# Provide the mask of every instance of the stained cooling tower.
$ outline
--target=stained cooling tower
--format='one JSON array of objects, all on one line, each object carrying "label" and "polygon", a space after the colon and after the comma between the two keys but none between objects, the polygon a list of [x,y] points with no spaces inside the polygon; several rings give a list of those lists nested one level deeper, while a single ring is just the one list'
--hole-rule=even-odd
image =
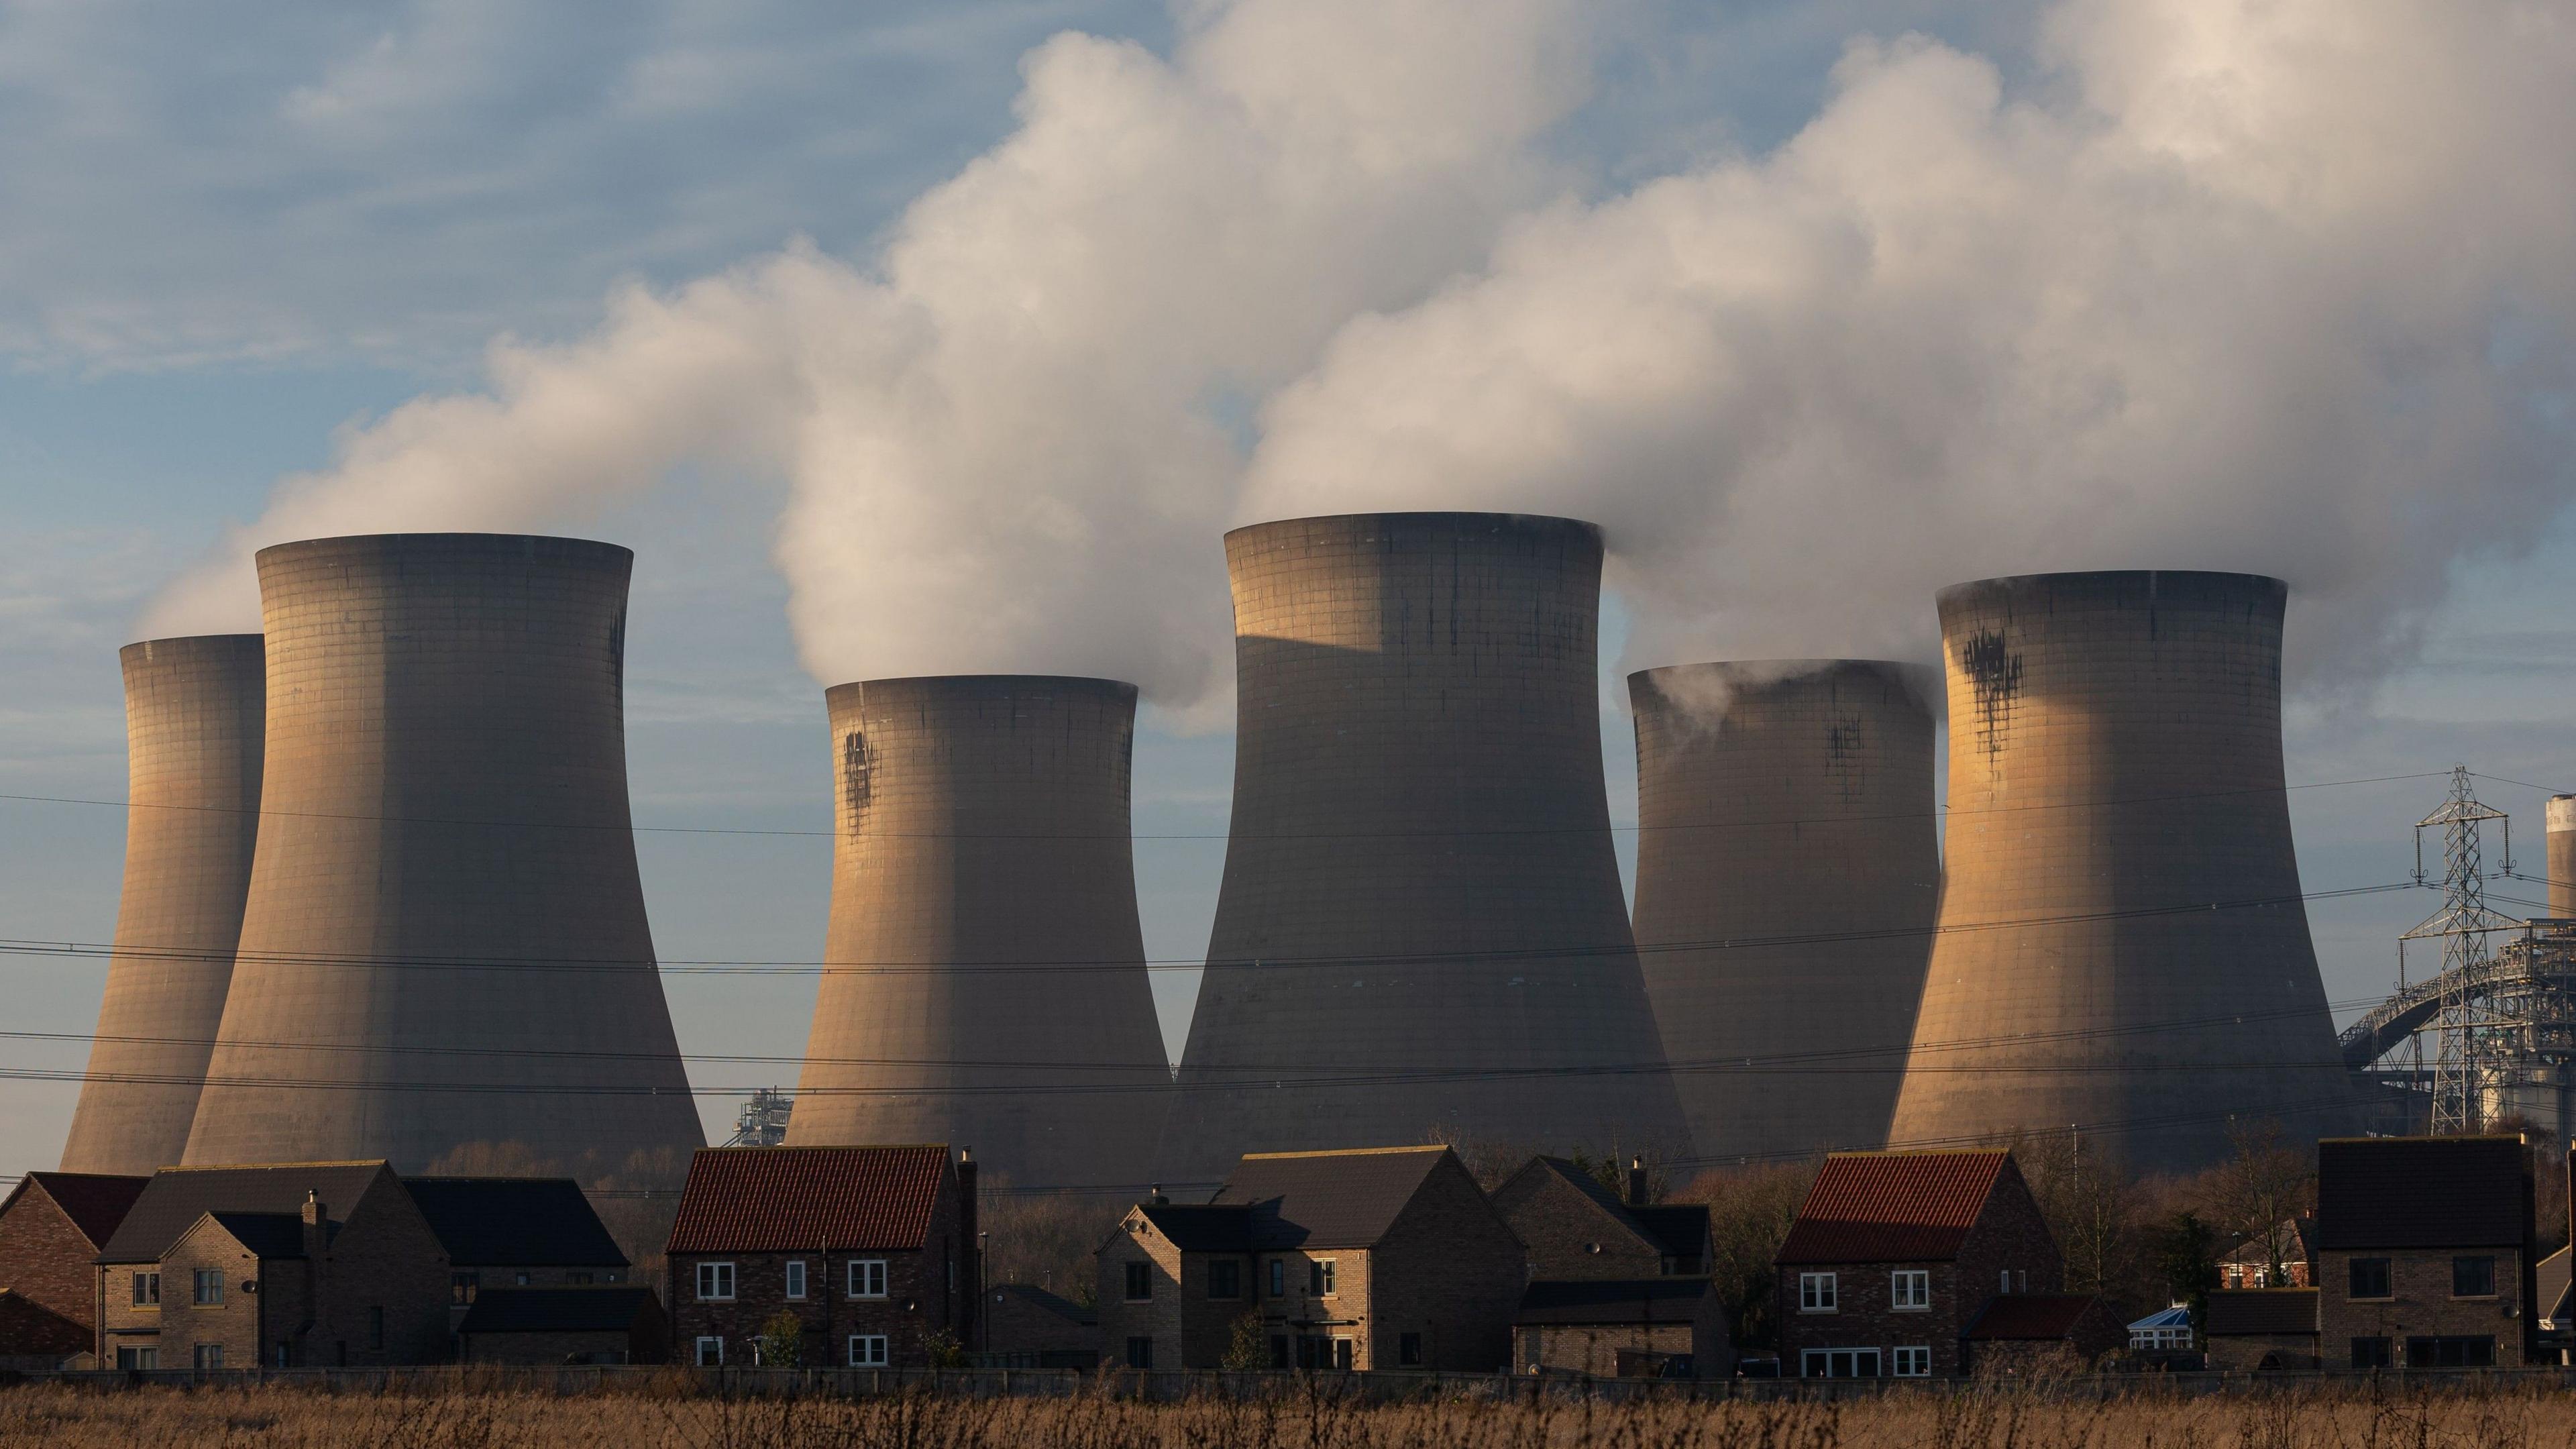
[{"label": "stained cooling tower", "polygon": [[2563,920],[2576,919],[2576,795],[2562,795],[2550,797],[2545,806],[2545,861],[2549,881],[2547,896],[2549,916]]},{"label": "stained cooling tower", "polygon": [[1214,1180],[1243,1152],[1418,1143],[1437,1126],[1483,1140],[1550,1148],[1679,1145],[1686,1137],[1636,963],[1608,826],[1595,671],[1601,533],[1585,522],[1513,515],[1426,513],[1304,518],[1237,529],[1226,536],[1238,639],[1239,707],[1233,818],[1217,913],[1162,1161],[1175,1180]]},{"label": "stained cooling tower", "polygon": [[1930,672],[1879,661],[1802,660],[1682,665],[1630,676],[1639,765],[1639,830],[1634,924],[1645,981],[1695,1143],[1703,1157],[1770,1157],[1883,1146],[1912,1035],[1939,896],[1940,866],[1933,802],[1933,720],[1925,698]]},{"label": "stained cooling tower", "polygon": [[113,954],[89,1068],[60,1165],[71,1172],[146,1174],[181,1161],[232,973],[259,822],[264,690],[262,639],[257,634],[156,639],[129,645],[121,653],[127,705],[129,788],[126,859]]},{"label": "stained cooling tower", "polygon": [[945,1141],[971,1145],[986,1169],[1024,1187],[1144,1187],[1171,1082],[1143,958],[1130,839],[1130,775],[1136,687],[1109,680],[1026,675],[890,679],[838,686],[828,692],[837,782],[833,893],[824,975],[788,1139],[790,1146]]},{"label": "stained cooling tower", "polygon": [[622,657],[630,552],[580,539],[433,533],[331,538],[272,546],[257,555],[267,646],[267,738],[263,823],[228,1003],[185,1159],[191,1164],[389,1157],[398,1168],[563,1172],[590,1180],[664,1177],[703,1141],[657,974],[630,831],[622,726]]},{"label": "stained cooling tower", "polygon": [[2284,790],[2280,690],[2285,585],[2269,577],[2194,572],[2107,572],[1990,579],[1940,593],[1950,726],[1946,885],[1909,1070],[1890,1134],[1897,1146],[2076,1128],[2144,1171],[2204,1166],[2227,1155],[2231,1122],[2277,1121],[2291,1142],[2341,1128],[2348,1100],[2302,902]]}]

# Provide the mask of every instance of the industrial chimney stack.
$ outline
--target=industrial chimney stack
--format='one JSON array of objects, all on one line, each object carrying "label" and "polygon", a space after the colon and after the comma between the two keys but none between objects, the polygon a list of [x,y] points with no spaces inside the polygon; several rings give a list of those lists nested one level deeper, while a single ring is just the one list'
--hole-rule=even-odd
[{"label": "industrial chimney stack", "polygon": [[127,845],[114,949],[89,1066],[60,1165],[63,1171],[145,1175],[181,1161],[232,975],[258,831],[262,773],[264,676],[262,638],[254,634],[172,638],[133,643],[121,651],[129,745]]},{"label": "industrial chimney stack", "polygon": [[2232,1124],[2276,1123],[2292,1142],[2342,1128],[2352,1108],[2308,931],[2284,794],[2280,702],[2283,583],[2255,575],[2166,571],[2037,575],[1961,584],[1939,594],[1949,699],[1948,872],[1913,1051],[1890,1135],[1897,1146],[1998,1139],[2011,1133],[2077,1130],[2139,1171],[2187,1171],[2225,1158]]},{"label": "industrial chimney stack", "polygon": [[1130,778],[1136,687],[1107,679],[970,675],[846,683],[828,692],[837,793],[827,964],[787,1140],[791,1146],[971,1140],[994,1173],[1020,1186],[1135,1189],[1144,1183],[1171,1082],[1142,952],[1130,839]]},{"label": "industrial chimney stack", "polygon": [[1670,666],[1629,676],[1639,760],[1639,832],[1634,925],[1646,983],[1697,1148],[1702,1157],[1770,1159],[1884,1145],[1912,1034],[1939,896],[1940,862],[1933,811],[1933,718],[1924,696],[1930,672],[1883,661],[1795,660]]},{"label": "industrial chimney stack", "polygon": [[1612,849],[1600,741],[1596,633],[1602,542],[1596,526],[1564,519],[1498,514],[1416,513],[1303,518],[1237,529],[1226,536],[1237,632],[1239,700],[1234,814],[1209,956],[1160,1162],[1178,1180],[1214,1182],[1242,1152],[1420,1143],[1435,1129],[1553,1149],[1678,1145],[1686,1137],[1640,977]]},{"label": "industrial chimney stack", "polygon": [[2549,916],[2561,920],[2576,920],[2576,795],[2553,795],[2545,805],[2546,865],[2549,882],[2547,896]]},{"label": "industrial chimney stack", "polygon": [[269,547],[257,555],[268,649],[264,815],[229,999],[185,1161],[200,1164],[388,1158],[402,1171],[487,1166],[631,1180],[680,1172],[702,1138],[656,969],[631,834],[622,728],[622,665],[630,552],[601,542],[507,535],[415,534],[320,539]]}]

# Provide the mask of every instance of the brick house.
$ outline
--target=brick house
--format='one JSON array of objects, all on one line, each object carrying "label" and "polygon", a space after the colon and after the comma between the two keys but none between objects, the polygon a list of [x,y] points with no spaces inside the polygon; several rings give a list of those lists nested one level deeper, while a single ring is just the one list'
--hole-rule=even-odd
[{"label": "brick house", "polygon": [[2311,1266],[2314,1219],[2300,1216],[2283,1223],[2275,1233],[2284,1248],[2279,1274],[2274,1274],[2270,1244],[2263,1238],[2250,1239],[2218,1259],[2219,1287],[2225,1289],[2305,1288],[2313,1286]]},{"label": "brick house", "polygon": [[556,1287],[624,1284],[630,1265],[575,1180],[564,1178],[452,1177],[425,1176],[402,1180],[448,1257],[450,1329],[458,1331],[484,1288]]},{"label": "brick house", "polygon": [[1731,1372],[1732,1356],[1723,1304],[1708,1291],[1709,1211],[1705,1204],[1650,1204],[1642,1160],[1631,1160],[1624,1197],[1566,1159],[1536,1156],[1491,1195],[1496,1208],[1523,1243],[1530,1280],[1514,1320],[1512,1362],[1519,1371],[1603,1375],[1686,1371],[1702,1377]]},{"label": "brick house", "polygon": [[97,1257],[101,1362],[118,1367],[383,1366],[440,1362],[449,1354],[447,1259],[429,1225],[386,1162],[374,1161],[164,1169],[152,1177]]},{"label": "brick house", "polygon": [[976,1304],[975,1164],[941,1144],[847,1147],[726,1147],[701,1149],[694,1155],[666,1251],[672,1341],[677,1359],[702,1366],[754,1364],[764,1326],[784,1311],[801,1325],[800,1362],[809,1366],[928,1367],[935,1335],[948,1335],[962,1348],[971,1343]]},{"label": "brick house", "polygon": [[990,1367],[1070,1368],[1088,1371],[1097,1367],[1101,1355],[1099,1313],[1032,1284],[1007,1283],[988,1287],[978,1321],[979,1363]]},{"label": "brick house", "polygon": [[2018,1167],[2004,1150],[1833,1153],[1826,1159],[1774,1261],[1784,1372],[1806,1377],[1955,1376],[1965,1371],[1964,1335],[1992,1298],[2002,1294],[2056,1294],[2062,1290],[2062,1260]]},{"label": "brick house", "polygon": [[145,1176],[28,1172],[0,1203],[0,1368],[49,1369],[95,1348],[98,1317],[95,1258],[149,1181]]},{"label": "brick house", "polygon": [[1964,1372],[1982,1378],[2040,1377],[2088,1371],[2105,1355],[2126,1345],[2128,1329],[2105,1300],[2093,1295],[2015,1293],[1993,1295],[1961,1334]]},{"label": "brick house", "polygon": [[662,1363],[669,1357],[668,1318],[656,1294],[648,1285],[491,1286],[481,1288],[457,1329],[461,1362],[533,1365]]},{"label": "brick house", "polygon": [[2553,1305],[2536,1302],[2533,1185],[2520,1136],[2328,1139],[2319,1143],[2316,1277],[2320,1350],[2329,1365],[2354,1368],[2519,1367],[2535,1362],[2537,1318]]},{"label": "brick house", "polygon": [[2319,1346],[2319,1291],[2313,1287],[2214,1290],[2208,1294],[2202,1338],[2208,1366],[2216,1370],[2315,1369],[2321,1366]]},{"label": "brick house", "polygon": [[1513,1365],[1522,1372],[1576,1374],[1597,1377],[1727,1377],[1734,1367],[1725,1305],[1704,1277],[1674,1276],[1628,1279],[1564,1279],[1533,1282],[1527,1286],[1513,1324]]},{"label": "brick house", "polygon": [[1648,1204],[1643,1162],[1632,1162],[1624,1198],[1566,1159],[1539,1155],[1518,1170],[1492,1193],[1493,1205],[1525,1246],[1530,1278],[1539,1280],[1628,1279],[1706,1274],[1709,1254],[1709,1210],[1705,1204]]},{"label": "brick house", "polygon": [[1222,1367],[1242,1322],[1270,1368],[1495,1371],[1509,1362],[1511,1325],[1525,1281],[1524,1247],[1465,1169],[1445,1146],[1246,1155],[1209,1204],[1176,1205],[1157,1199],[1132,1207],[1098,1251],[1101,1340],[1106,1361],[1142,1368]]}]

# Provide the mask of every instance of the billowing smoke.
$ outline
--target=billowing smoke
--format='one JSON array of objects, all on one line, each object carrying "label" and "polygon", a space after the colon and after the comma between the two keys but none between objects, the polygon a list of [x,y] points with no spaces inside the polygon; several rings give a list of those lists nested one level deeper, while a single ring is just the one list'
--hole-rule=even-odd
[{"label": "billowing smoke", "polygon": [[1556,206],[1512,223],[1487,268],[1412,310],[1352,321],[1318,370],[1269,401],[1240,516],[1385,507],[1478,507],[1573,513],[1605,524],[1638,625],[1630,660],[1931,652],[1934,589],[1977,576],[2074,568],[2199,567],[2277,573],[2291,580],[2311,678],[2365,679],[2468,554],[2523,547],[2576,480],[2576,18],[2560,6],[2278,0],[2076,0],[2050,18],[2034,101],[2008,99],[1991,64],[1918,39],[1851,46],[1821,114],[1776,152],[1661,180],[1596,206]]},{"label": "billowing smoke", "polygon": [[1602,521],[1637,625],[1630,660],[1930,654],[1933,589],[1986,574],[2097,567],[2214,567],[2284,574],[2294,584],[2302,662],[2349,681],[2395,652],[2463,557],[2526,545],[2576,482],[2576,24],[2556,5],[2405,0],[2071,0],[2048,18],[2035,74],[2007,89],[1993,64],[1920,39],[1854,42],[1818,115],[1787,143],[1582,203],[1545,156],[1551,128],[1585,98],[1594,7],[1572,0],[1248,0],[1187,6],[1175,55],[1066,35],[1030,55],[1016,133],[909,209],[884,252],[857,267],[802,246],[666,295],[622,296],[596,336],[565,347],[496,349],[488,394],[420,401],[347,439],[333,470],[284,484],[272,509],[155,611],[156,633],[243,623],[249,548],[286,537],[376,528],[560,528],[676,470],[787,481],[778,551],[806,663],[820,679],[1004,669],[1115,674],[1185,707],[1221,678],[1226,617],[1217,534],[1228,524],[1304,513],[1428,507],[1546,511]]}]

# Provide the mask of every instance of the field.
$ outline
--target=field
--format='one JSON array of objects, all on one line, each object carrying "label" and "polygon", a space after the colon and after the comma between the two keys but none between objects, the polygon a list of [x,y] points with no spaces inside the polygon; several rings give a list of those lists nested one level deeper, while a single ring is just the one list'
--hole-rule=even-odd
[{"label": "field", "polygon": [[165,1445],[279,1446],[383,1446],[387,1449],[787,1449],[1428,1449],[1837,1449],[1841,1446],[1925,1446],[1929,1449],[2326,1449],[2482,1449],[2486,1446],[2576,1445],[2576,1396],[2538,1384],[2415,1392],[2360,1383],[2264,1386],[2226,1394],[2095,1397],[2007,1389],[1894,1393],[1839,1402],[1608,1402],[1574,1397],[1537,1403],[1445,1402],[1362,1405],[1311,1392],[1157,1405],[1102,1397],[979,1399],[908,1394],[869,1399],[701,1397],[675,1379],[640,1392],[568,1397],[470,1386],[432,1394],[335,1393],[285,1386],[111,1390],[39,1383],[0,1388],[0,1444],[112,1449]]}]

